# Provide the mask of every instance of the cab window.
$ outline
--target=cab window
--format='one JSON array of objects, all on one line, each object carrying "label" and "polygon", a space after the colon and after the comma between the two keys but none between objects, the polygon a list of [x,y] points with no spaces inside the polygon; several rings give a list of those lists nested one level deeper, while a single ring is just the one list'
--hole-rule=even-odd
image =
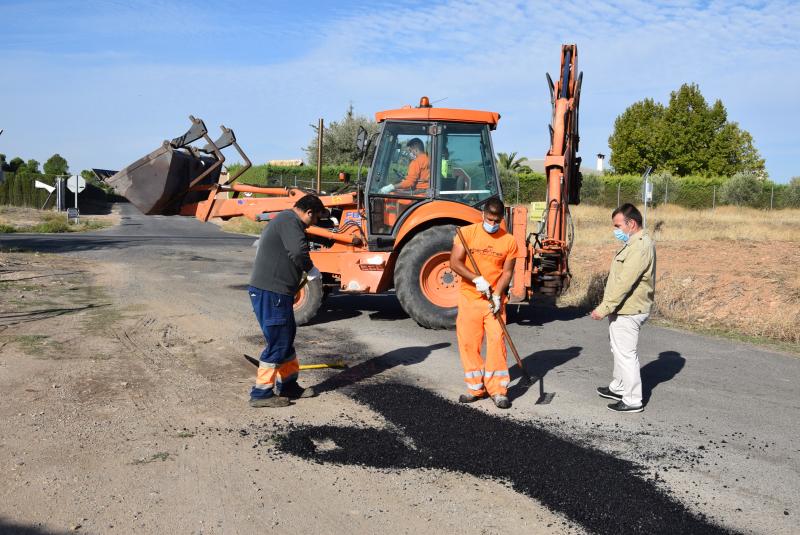
[{"label": "cab window", "polygon": [[436,168],[440,176],[438,196],[442,198],[474,205],[498,194],[488,126],[471,124],[446,123],[442,125]]}]

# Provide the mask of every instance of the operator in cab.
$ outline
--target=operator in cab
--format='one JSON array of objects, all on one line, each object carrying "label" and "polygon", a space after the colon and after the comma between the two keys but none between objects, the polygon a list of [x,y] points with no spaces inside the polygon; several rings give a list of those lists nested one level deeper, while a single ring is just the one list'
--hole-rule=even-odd
[{"label": "operator in cab", "polygon": [[[458,313],[456,321],[456,332],[467,392],[459,397],[459,403],[471,403],[490,396],[498,408],[507,409],[512,406],[506,394],[510,379],[503,328],[499,322],[505,320],[505,305],[507,292],[512,276],[518,247],[513,236],[500,227],[505,209],[503,202],[498,197],[491,197],[484,203],[482,222],[462,227],[461,231],[467,247],[474,258],[479,273],[475,273],[466,265],[467,250],[457,234],[450,255],[450,266],[462,278],[458,301]],[[481,347],[486,336],[486,357],[484,362],[481,355]]]},{"label": "operator in cab", "polygon": [[411,191],[418,190],[425,190],[429,189],[430,181],[430,159],[425,150],[424,144],[421,139],[415,137],[409,140],[406,145],[411,159],[406,176],[401,182],[394,184],[391,183],[384,186],[378,191],[383,194],[387,194],[399,189],[406,189]]}]

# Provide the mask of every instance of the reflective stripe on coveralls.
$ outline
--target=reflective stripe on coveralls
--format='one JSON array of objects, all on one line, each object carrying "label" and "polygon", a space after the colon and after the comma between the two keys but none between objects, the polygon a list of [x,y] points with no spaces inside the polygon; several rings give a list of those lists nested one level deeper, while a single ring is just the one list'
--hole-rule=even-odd
[{"label": "reflective stripe on coveralls", "polygon": [[[459,294],[458,313],[456,322],[457,336],[461,362],[465,372],[465,380],[469,394],[476,396],[491,395],[507,395],[507,387],[509,383],[509,375],[506,358],[506,347],[503,333],[497,319],[493,316],[485,299],[478,300]],[[485,364],[480,352],[485,333],[486,340],[486,357]],[[503,303],[500,315],[505,322],[505,303]]]},{"label": "reflective stripe on coveralls", "polygon": [[[488,389],[489,396],[506,395],[509,378],[506,356],[506,346],[502,327],[489,308],[489,301],[477,290],[471,281],[462,279],[459,295],[456,327],[461,361],[464,369],[468,392],[473,395],[482,396]],[[516,255],[517,247],[514,237],[501,229],[492,235],[483,230],[482,222],[462,227],[461,231],[482,275],[494,289],[503,272],[503,267],[507,257]],[[485,364],[480,353],[485,333],[487,350]],[[505,321],[505,297],[503,297],[500,315],[501,321]],[[460,243],[460,239],[456,236],[453,241]],[[482,375],[469,375],[482,371]]]}]

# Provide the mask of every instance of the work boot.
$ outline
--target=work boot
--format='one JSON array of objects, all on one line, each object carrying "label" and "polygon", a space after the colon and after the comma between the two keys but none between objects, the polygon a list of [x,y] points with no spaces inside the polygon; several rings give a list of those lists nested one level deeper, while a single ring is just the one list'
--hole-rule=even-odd
[{"label": "work boot", "polygon": [[621,401],[623,396],[615,393],[611,391],[609,387],[599,386],[596,390],[599,396],[605,398],[614,400]]},{"label": "work boot", "polygon": [[273,395],[269,397],[263,398],[251,398],[249,402],[251,407],[260,408],[272,408],[285,407],[290,405],[289,399],[276,396]]},{"label": "work boot", "polygon": [[478,395],[478,396],[470,394],[461,394],[458,399],[459,403],[472,403],[487,397],[486,394]]},{"label": "work boot", "polygon": [[313,387],[302,388],[296,381],[282,386],[276,391],[278,396],[285,398],[294,399],[315,397],[317,394]]},{"label": "work boot", "polygon": [[511,403],[507,396],[501,395],[496,395],[492,398],[497,408],[503,409],[507,409],[511,407]]}]

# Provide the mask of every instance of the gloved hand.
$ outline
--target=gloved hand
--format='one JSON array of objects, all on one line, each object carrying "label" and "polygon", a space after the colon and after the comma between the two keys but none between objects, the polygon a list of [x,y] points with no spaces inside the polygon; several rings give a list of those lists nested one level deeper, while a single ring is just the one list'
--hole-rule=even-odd
[{"label": "gloved hand", "polygon": [[497,314],[501,308],[501,296],[496,294],[492,294],[490,302],[489,307],[493,315]]},{"label": "gloved hand", "polygon": [[491,289],[491,287],[487,280],[482,276],[477,277],[472,280],[477,290],[481,293],[487,294]]},{"label": "gloved hand", "polygon": [[321,276],[321,272],[316,267],[312,267],[312,269],[307,272],[306,276],[307,280],[311,281],[316,279],[320,277]]},{"label": "gloved hand", "polygon": [[391,192],[395,190],[395,186],[392,184],[388,184],[380,188],[379,192],[382,194],[386,194]]}]

